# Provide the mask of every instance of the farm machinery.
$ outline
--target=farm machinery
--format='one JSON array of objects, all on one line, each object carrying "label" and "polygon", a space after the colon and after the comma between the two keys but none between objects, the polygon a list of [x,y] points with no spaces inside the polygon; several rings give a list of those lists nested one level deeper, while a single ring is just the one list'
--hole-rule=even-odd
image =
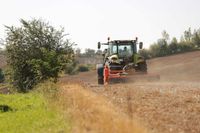
[{"label": "farm machinery", "polygon": [[97,64],[98,84],[104,84],[104,85],[108,84],[111,79],[118,79],[130,77],[132,75],[141,74],[146,75],[147,73],[147,64],[145,58],[141,56],[138,52],[138,46],[139,44],[139,49],[142,49],[143,48],[143,44],[142,42],[138,42],[138,39],[137,36],[135,40],[116,40],[110,41],[110,38],[108,38],[108,42],[104,43],[98,42],[98,49],[100,49],[102,45],[106,45],[107,47],[103,52],[102,57],[103,55],[103,63],[101,64]]}]

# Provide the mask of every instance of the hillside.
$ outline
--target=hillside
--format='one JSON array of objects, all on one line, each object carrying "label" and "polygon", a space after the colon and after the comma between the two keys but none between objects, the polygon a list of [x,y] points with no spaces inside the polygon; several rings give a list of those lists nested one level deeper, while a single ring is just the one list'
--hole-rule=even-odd
[{"label": "hillside", "polygon": [[164,57],[156,58],[148,61],[149,71],[153,73],[157,73],[160,74],[161,80],[164,81],[174,81],[172,82],[181,81],[190,81],[194,82],[196,81],[200,81],[200,51],[194,51],[196,52],[191,52],[175,55]]}]

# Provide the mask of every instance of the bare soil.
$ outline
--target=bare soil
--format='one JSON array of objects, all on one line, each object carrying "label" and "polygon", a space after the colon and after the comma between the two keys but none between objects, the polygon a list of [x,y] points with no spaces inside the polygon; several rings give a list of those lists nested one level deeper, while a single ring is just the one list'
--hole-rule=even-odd
[{"label": "bare soil", "polygon": [[144,78],[141,76],[137,77],[130,82],[113,83],[109,85],[105,86],[97,85],[97,76],[95,71],[88,72],[84,73],[74,76],[67,76],[61,79],[62,82],[75,82],[80,83],[87,88],[92,91],[104,97],[118,108],[119,111],[122,111],[128,115],[130,119],[135,118],[139,119],[145,127],[147,127],[150,132],[161,133],[200,133],[200,51],[196,51],[182,54],[148,60],[148,72],[151,74],[160,74],[160,81],[137,80]]}]

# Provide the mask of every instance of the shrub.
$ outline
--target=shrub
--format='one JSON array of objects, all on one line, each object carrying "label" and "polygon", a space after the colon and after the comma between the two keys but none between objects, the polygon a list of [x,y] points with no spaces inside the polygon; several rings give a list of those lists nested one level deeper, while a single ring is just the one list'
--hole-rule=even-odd
[{"label": "shrub", "polygon": [[71,61],[73,57],[73,53],[72,44],[68,40],[64,38],[64,29],[58,30],[46,23],[40,20],[33,19],[32,21],[26,21],[21,19],[22,27],[16,27],[12,26],[10,27],[6,26],[7,30],[6,45],[6,52],[8,64],[11,70],[11,77],[14,83],[14,86],[20,91],[25,92],[31,89],[36,85],[41,82],[48,79],[53,79],[53,81],[57,81],[58,75],[62,70],[64,70],[67,63]]},{"label": "shrub", "polygon": [[139,54],[145,58],[146,59],[150,59],[151,58],[151,54],[149,50],[145,49],[141,49],[143,50],[139,50]]},{"label": "shrub", "polygon": [[3,72],[1,68],[0,69],[0,83],[2,83],[4,81],[5,77]]},{"label": "shrub", "polygon": [[73,61],[67,64],[65,69],[65,73],[71,75],[77,74],[78,72],[77,62],[75,61]]}]

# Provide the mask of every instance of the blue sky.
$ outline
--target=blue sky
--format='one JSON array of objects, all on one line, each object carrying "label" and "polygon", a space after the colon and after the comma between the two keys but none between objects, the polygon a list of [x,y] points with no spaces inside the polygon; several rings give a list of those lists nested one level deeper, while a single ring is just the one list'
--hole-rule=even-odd
[{"label": "blue sky", "polygon": [[56,27],[63,26],[66,32],[70,34],[68,37],[74,42],[77,43],[80,48],[97,48],[97,42],[100,41],[105,42],[108,36],[112,39],[133,39],[137,36],[139,40],[144,42],[145,47],[147,47],[161,37],[161,32],[165,30],[170,34],[170,38],[174,36],[180,39],[180,35],[188,28],[196,29],[200,28],[200,7],[199,9],[200,1],[198,0],[5,0],[0,2],[0,38],[5,38],[5,30],[4,25],[14,25],[19,26],[19,19],[21,18],[29,20],[32,18],[41,18],[49,22]]}]

